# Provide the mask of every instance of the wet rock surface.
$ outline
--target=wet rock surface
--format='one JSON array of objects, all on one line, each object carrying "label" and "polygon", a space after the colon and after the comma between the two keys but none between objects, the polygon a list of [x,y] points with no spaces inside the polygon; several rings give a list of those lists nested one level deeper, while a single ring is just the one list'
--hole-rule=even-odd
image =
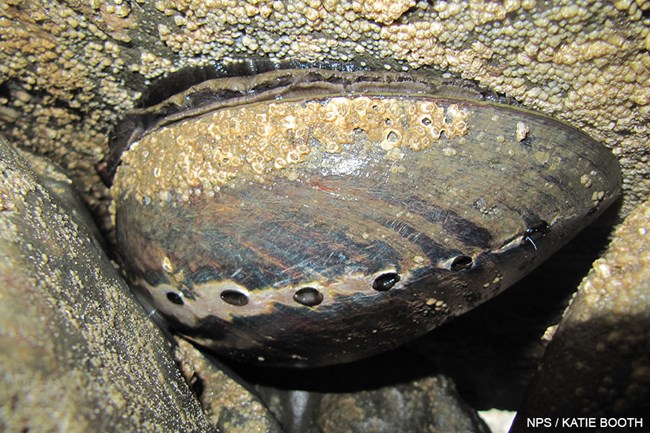
[{"label": "wet rock surface", "polygon": [[200,351],[187,341],[177,338],[176,358],[179,362],[180,369],[189,384],[201,403],[213,424],[223,432],[234,433],[283,433],[279,424],[260,399],[253,395],[241,379],[237,380],[225,372],[222,364],[216,359]]},{"label": "wet rock surface", "polygon": [[74,201],[64,204],[46,189],[23,158],[0,137],[0,289],[0,430],[8,432],[43,431],[87,432],[92,431],[216,431],[188,388],[173,361],[169,344],[136,302],[110,262],[99,248],[83,217],[83,203]]},{"label": "wet rock surface", "polygon": [[271,409],[282,421],[287,433],[338,433],[343,432],[358,433],[425,432],[431,433],[454,432],[465,432],[488,433],[489,431],[474,409],[466,405],[457,393],[451,379],[443,376],[433,376],[410,382],[380,388],[347,393],[321,393],[306,391],[282,391],[275,389],[262,389],[261,393],[269,403]]},{"label": "wet rock surface", "polygon": [[364,432],[373,433],[403,431],[408,432],[484,432],[488,431],[474,408],[466,404],[457,391],[453,379],[438,372],[426,358],[406,347],[353,363],[308,369],[278,368],[231,364],[238,375],[248,382],[255,384],[254,388],[278,420],[286,433],[349,432]]}]

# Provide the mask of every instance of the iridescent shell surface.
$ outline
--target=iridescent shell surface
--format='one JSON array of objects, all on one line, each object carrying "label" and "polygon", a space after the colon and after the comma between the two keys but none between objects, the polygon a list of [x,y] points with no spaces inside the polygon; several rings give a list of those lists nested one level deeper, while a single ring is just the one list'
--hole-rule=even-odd
[{"label": "iridescent shell surface", "polygon": [[249,77],[212,79],[147,109],[133,111],[120,129],[116,149],[106,171],[113,182],[119,254],[133,285],[178,332],[199,343],[235,359],[279,365],[313,366],[349,361],[387,350],[423,333],[493,297],[533,269],[599,215],[620,193],[619,164],[606,148],[567,124],[519,108],[483,100],[480,94],[404,74],[306,69],[274,71]]}]

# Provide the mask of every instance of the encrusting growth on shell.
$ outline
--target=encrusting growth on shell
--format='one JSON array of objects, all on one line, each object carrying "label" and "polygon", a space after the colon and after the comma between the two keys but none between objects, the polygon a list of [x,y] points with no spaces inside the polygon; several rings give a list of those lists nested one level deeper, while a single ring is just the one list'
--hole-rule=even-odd
[{"label": "encrusting growth on shell", "polygon": [[401,147],[408,147],[415,151],[426,149],[439,140],[442,133],[450,138],[465,135],[467,131],[467,112],[452,104],[446,110],[425,98],[413,101],[394,97],[357,96],[353,97],[334,97],[308,101],[299,100],[221,109],[204,115],[198,119],[192,118],[147,134],[122,155],[122,163],[115,181],[114,194],[135,194],[137,200],[165,201],[173,191],[186,199],[190,195],[217,191],[236,178],[263,181],[265,174],[275,170],[281,170],[301,162],[317,147],[329,153],[345,152],[344,146],[355,142],[355,134],[365,134],[368,143],[374,143],[387,152],[386,158],[391,159],[391,150]]}]

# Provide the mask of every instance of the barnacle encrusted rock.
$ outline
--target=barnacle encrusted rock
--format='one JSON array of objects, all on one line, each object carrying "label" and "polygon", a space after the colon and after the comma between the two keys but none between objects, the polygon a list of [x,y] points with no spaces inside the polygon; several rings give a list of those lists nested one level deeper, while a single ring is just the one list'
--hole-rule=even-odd
[{"label": "barnacle encrusted rock", "polygon": [[518,99],[528,106],[566,120],[613,148],[623,165],[625,198],[631,205],[639,202],[650,192],[648,157],[650,102],[650,30],[647,13],[650,3],[642,0],[628,1],[581,0],[576,2],[504,1],[391,2],[323,1],[266,1],[218,0],[204,1],[142,0],[132,3],[116,0],[83,4],[77,2],[49,3],[11,0],[0,4],[0,117],[4,124],[1,129],[11,141],[52,157],[74,175],[89,202],[96,207],[107,195],[94,173],[93,165],[107,149],[106,131],[131,106],[150,80],[172,70],[231,57],[263,57],[286,59],[345,61],[381,65],[393,68],[430,68],[452,72]]}]

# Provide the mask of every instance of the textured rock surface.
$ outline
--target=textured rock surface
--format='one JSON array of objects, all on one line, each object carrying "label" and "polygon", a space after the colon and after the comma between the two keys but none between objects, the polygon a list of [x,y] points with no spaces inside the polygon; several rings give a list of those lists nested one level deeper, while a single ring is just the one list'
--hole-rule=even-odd
[{"label": "textured rock surface", "polygon": [[596,261],[591,271],[581,285],[548,347],[541,369],[533,380],[524,405],[516,417],[514,432],[526,431],[526,418],[535,417],[585,416],[600,417],[644,416],[647,424],[650,411],[650,299],[648,292],[650,285],[650,200],[634,210],[617,230],[616,237],[604,257]]},{"label": "textured rock surface", "polygon": [[647,161],[650,132],[650,30],[647,0],[544,2],[534,0],[445,2],[386,1],[248,1],[234,0],[194,1],[152,0],[100,2],[9,0],[0,3],[0,118],[4,123],[1,129],[11,141],[51,157],[79,180],[84,195],[94,208],[107,196],[92,168],[107,148],[107,131],[145,89],[148,81],[183,66],[210,63],[229,57],[261,56],[282,59],[351,61],[401,69],[422,67],[452,72],[518,99],[526,105],[564,119],[610,146],[620,158],[624,171],[627,203],[640,202],[650,191]]},{"label": "textured rock surface", "polygon": [[464,404],[458,395],[451,380],[443,376],[434,376],[402,384],[375,389],[353,392],[324,394],[306,391],[280,391],[268,389],[262,390],[262,394],[269,402],[272,409],[283,422],[287,433],[376,433],[409,432],[462,432],[485,433],[490,432],[475,411]]},{"label": "textured rock surface", "polygon": [[[215,431],[176,368],[168,343],[136,302],[105,255],[91,239],[92,235],[82,218],[83,204],[77,202],[73,213],[67,212],[58,200],[40,184],[28,164],[0,137],[0,337],[0,430],[5,432],[50,431],[82,432],[95,431]],[[66,181],[55,177],[52,181],[64,188]]]},{"label": "textured rock surface", "polygon": [[181,370],[187,381],[198,396],[206,412],[212,421],[221,431],[231,433],[283,433],[279,425],[261,401],[252,395],[246,388],[226,374],[209,355],[200,352],[187,341],[177,338],[176,354]]},{"label": "textured rock surface", "polygon": [[457,432],[461,431],[481,433],[488,432],[487,428],[479,418],[475,411],[465,406],[456,392],[452,382],[444,377],[431,377],[408,384],[361,392],[354,394],[328,394],[323,399],[318,421],[322,426],[322,431],[334,433],[342,431],[339,426],[346,425],[345,431],[357,433],[373,432],[380,433],[388,433],[398,431],[427,432]]}]

